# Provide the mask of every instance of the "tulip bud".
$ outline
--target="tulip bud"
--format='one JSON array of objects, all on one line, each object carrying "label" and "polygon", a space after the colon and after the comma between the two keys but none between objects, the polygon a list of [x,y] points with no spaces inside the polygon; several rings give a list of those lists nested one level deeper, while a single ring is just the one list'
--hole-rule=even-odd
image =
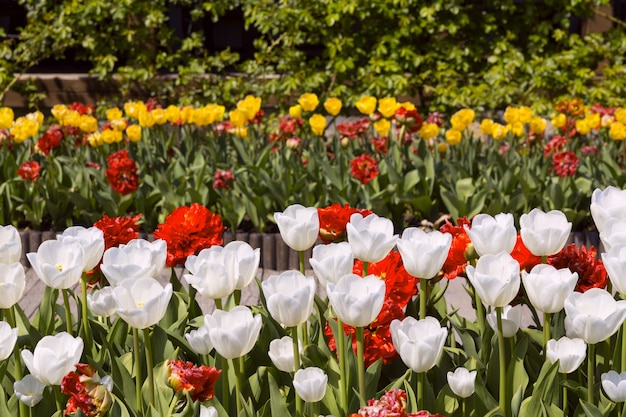
[{"label": "tulip bud", "polygon": [[612,370],[608,372],[601,374],[602,386],[609,399],[614,402],[622,402],[626,401],[626,372],[618,373]]},{"label": "tulip bud", "polygon": [[470,371],[465,368],[461,367],[452,372],[448,372],[447,377],[448,383],[452,391],[460,398],[468,398],[474,393],[475,387],[476,371]]},{"label": "tulip bud", "polygon": [[313,367],[309,367],[307,368],[298,370],[294,375],[293,384],[299,396],[306,402],[319,402],[325,395],[328,381],[328,377],[321,368]]}]

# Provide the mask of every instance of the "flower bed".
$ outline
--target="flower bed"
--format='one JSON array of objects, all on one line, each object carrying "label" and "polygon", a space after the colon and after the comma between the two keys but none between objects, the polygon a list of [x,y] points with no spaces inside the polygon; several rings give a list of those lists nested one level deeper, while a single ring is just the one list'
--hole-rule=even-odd
[{"label": "flower bed", "polygon": [[[393,220],[396,230],[425,221],[439,224],[442,215],[449,214],[451,218],[487,213],[512,212],[517,217],[535,207],[562,210],[580,232],[592,227],[587,207],[593,188],[625,185],[623,140],[626,136],[626,111],[622,108],[605,108],[598,105],[586,106],[578,99],[556,102],[550,121],[533,113],[530,108],[509,106],[500,118],[478,117],[468,108],[449,116],[433,113],[421,115],[410,103],[401,103],[393,98],[363,97],[349,110],[335,97],[322,102],[313,94],[304,94],[287,114],[264,115],[260,98],[248,96],[229,112],[221,105],[163,107],[154,101],[126,103],[122,108],[99,109],[78,103],[55,107],[47,121],[39,111],[17,118],[9,108],[0,109],[1,165],[0,223],[45,230],[62,230],[74,224],[89,226],[103,216],[142,215],[142,230],[150,234],[175,208],[195,202],[208,207],[221,216],[231,233],[276,231],[272,215],[287,204],[300,203],[321,208],[336,203],[371,209]],[[344,115],[362,115],[345,120]]]},{"label": "flower bed", "polygon": [[[0,355],[0,410],[3,415],[174,416],[351,416],[376,416],[392,413],[400,416],[573,415],[578,416],[617,415],[626,396],[620,386],[626,365],[626,301],[618,301],[610,290],[623,294],[626,191],[610,187],[594,192],[590,209],[606,251],[599,261],[594,250],[567,245],[573,227],[563,212],[534,209],[522,215],[517,229],[512,214],[478,215],[471,220],[446,221],[439,230],[407,228],[395,236],[393,222],[367,210],[344,207],[329,219],[323,210],[293,204],[274,216],[282,239],[298,257],[298,267],[254,283],[262,252],[241,241],[224,242],[222,219],[201,205],[180,206],[157,227],[154,241],[139,239],[137,218],[103,218],[90,228],[71,227],[26,256],[46,288],[39,309],[29,321],[17,303],[24,292],[24,270],[19,261],[23,251],[19,232],[12,225],[0,228],[1,280],[3,289]],[[462,276],[468,279],[467,290],[475,302],[476,322],[471,322],[446,305],[447,282]],[[258,284],[261,304],[249,307],[238,305],[242,288]],[[174,271],[165,286],[155,279],[166,267],[186,266],[181,277]],[[216,311],[204,315],[196,301],[199,297],[215,301]],[[532,316],[532,326],[520,329],[522,308]],[[315,278],[303,276],[308,251]],[[316,295],[319,285],[326,291],[323,299]],[[80,294],[69,290],[80,283]]]}]

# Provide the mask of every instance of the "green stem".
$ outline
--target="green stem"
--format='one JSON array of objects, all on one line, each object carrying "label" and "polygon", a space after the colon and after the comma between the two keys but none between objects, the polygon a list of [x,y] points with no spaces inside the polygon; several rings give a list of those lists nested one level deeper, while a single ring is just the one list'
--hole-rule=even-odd
[{"label": "green stem", "polygon": [[320,415],[319,412],[319,402],[316,402],[312,403],[313,412],[312,416],[316,417]]},{"label": "green stem", "polygon": [[508,389],[506,381],[506,364],[505,345],[504,336],[502,330],[502,317],[503,307],[496,307],[497,323],[498,333],[497,331],[499,356],[499,385],[500,383],[499,392],[499,404],[501,409],[504,414],[504,417],[511,417],[510,403],[508,400]]},{"label": "green stem", "polygon": [[60,385],[58,386],[52,386],[49,388],[53,391],[55,399],[57,410],[63,412],[64,408],[64,399],[63,395],[61,391],[61,387]]},{"label": "green stem", "polygon": [[364,277],[368,275],[368,272],[369,262],[363,261],[363,267],[362,276]]},{"label": "green stem", "polygon": [[467,399],[466,398],[462,398],[461,400],[462,416],[463,417],[467,417],[467,413],[466,406]]},{"label": "green stem", "polygon": [[216,299],[214,300],[216,309],[221,310],[223,309],[222,299]]},{"label": "green stem", "polygon": [[228,375],[228,362],[225,358],[220,355],[216,353],[216,363],[222,371],[220,375],[221,382],[222,396],[221,401],[223,407],[228,414],[230,412],[229,407],[229,402],[230,393]]},{"label": "green stem", "polygon": [[134,346],[133,346],[135,358],[135,363],[136,395],[136,405],[140,415],[143,415],[143,402],[141,393],[142,389],[142,385],[143,377],[142,379],[141,358],[140,351],[139,334],[139,330],[133,327],[133,338]]},{"label": "green stem", "polygon": [[544,344],[543,342],[544,355],[546,355],[547,351],[547,344],[550,339],[550,337],[551,317],[549,313],[544,312],[543,315],[543,334]]},{"label": "green stem", "polygon": [[91,335],[89,321],[88,312],[87,289],[87,285],[86,278],[84,275],[81,280],[82,310],[82,315],[83,329],[85,341],[90,343],[92,339],[91,340]]},{"label": "green stem", "polygon": [[305,252],[303,251],[299,251],[299,267],[300,271],[304,276],[305,272]]},{"label": "green stem", "polygon": [[230,365],[235,372],[235,377],[236,375],[235,381],[236,395],[237,417],[241,414],[242,407],[241,398],[241,378],[240,374],[241,374],[240,366],[235,365],[234,359],[229,359]]},{"label": "green stem", "polygon": [[149,328],[143,329],[144,337],[144,344],[146,348],[146,357],[147,373],[149,388],[149,405],[156,405],[155,400],[154,370],[153,359],[153,351],[151,341]]},{"label": "green stem", "polygon": [[425,374],[425,372],[421,372],[417,373],[416,387],[417,403],[417,411],[420,411],[424,409],[424,386],[425,382],[424,380]]},{"label": "green stem", "polygon": [[419,312],[419,319],[422,320],[426,318],[427,304],[427,289],[428,281],[424,279],[419,279],[419,285],[420,289],[419,294],[420,307]]},{"label": "green stem", "polygon": [[568,416],[568,409],[567,388],[565,384],[567,380],[567,374],[563,373],[562,376],[563,381],[562,394],[562,401],[563,399],[562,405],[563,415],[564,417]]},{"label": "green stem", "polygon": [[595,378],[594,374],[595,368],[595,344],[588,344],[588,361],[587,366],[588,364],[587,372],[588,382],[587,386],[588,388],[587,397],[587,401],[593,405],[594,399],[594,390]]},{"label": "green stem", "polygon": [[340,372],[339,386],[340,394],[340,402],[341,410],[344,414],[347,413],[348,406],[347,389],[347,385],[348,377],[346,373],[346,361],[345,354],[346,356],[345,343],[345,334],[343,330],[343,323],[338,317],[337,320],[338,329],[337,338],[337,347],[339,364]]},{"label": "green stem", "polygon": [[242,290],[236,289],[233,293],[234,305],[236,306],[240,305],[241,300],[241,296]]},{"label": "green stem", "polygon": [[[291,329],[291,334],[293,351],[294,361],[294,375],[300,368],[300,358],[298,340],[298,326],[292,326]],[[302,417],[302,399],[294,389],[296,412],[296,417]]]},{"label": "green stem", "polygon": [[360,405],[362,406],[366,405],[365,373],[364,350],[364,327],[360,326],[356,326],[357,352],[357,366],[358,378],[360,401]]},{"label": "green stem", "polygon": [[[15,343],[13,357],[14,355],[14,380],[17,381],[22,379],[23,375],[23,367],[20,352],[20,348],[17,342]],[[5,310],[6,315],[8,323],[12,329],[17,327],[15,309],[18,307],[15,304],[14,306]],[[27,405],[20,401],[19,402],[19,413],[20,417],[26,417],[29,413]]]},{"label": "green stem", "polygon": [[478,320],[479,327],[481,334],[485,334],[485,314],[484,307],[482,303],[481,299],[477,291],[474,289],[476,308],[477,322]]},{"label": "green stem", "polygon": [[62,293],[65,310],[66,328],[67,333],[68,333],[73,336],[72,331],[73,326],[72,325],[72,315],[69,302],[69,290],[67,289],[62,289]]}]

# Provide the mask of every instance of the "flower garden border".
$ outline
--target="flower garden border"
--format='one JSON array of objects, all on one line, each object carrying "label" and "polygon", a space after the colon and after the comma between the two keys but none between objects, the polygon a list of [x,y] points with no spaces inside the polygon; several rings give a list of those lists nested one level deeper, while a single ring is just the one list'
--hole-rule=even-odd
[{"label": "flower garden border", "polygon": [[[225,232],[223,236],[224,244],[237,240],[247,242],[255,249],[261,249],[260,268],[279,271],[299,268],[298,253],[290,249],[283,241],[279,233],[255,233],[241,232],[237,233]],[[40,244],[47,240],[55,239],[58,232],[52,231],[20,230],[20,234],[22,245],[22,254],[21,263],[26,267],[31,267],[25,255],[30,252],[36,252]],[[567,245],[574,243],[577,247],[583,246],[587,248],[596,247],[598,258],[604,250],[597,231],[588,232],[571,232]],[[308,249],[305,253],[305,269],[311,269],[308,261],[312,253],[312,249]],[[154,240],[152,234],[140,233],[139,238]]]}]

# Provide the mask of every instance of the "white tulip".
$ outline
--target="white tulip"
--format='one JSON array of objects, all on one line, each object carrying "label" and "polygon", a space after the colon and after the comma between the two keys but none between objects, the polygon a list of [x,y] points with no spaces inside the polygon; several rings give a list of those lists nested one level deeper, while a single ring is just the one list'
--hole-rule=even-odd
[{"label": "white tulip", "polygon": [[22,254],[22,248],[21,239],[19,233],[15,227],[11,225],[0,226],[0,263],[13,264],[19,262]]},{"label": "white tulip", "polygon": [[531,304],[538,310],[545,313],[555,313],[563,309],[566,298],[573,292],[578,280],[578,273],[573,273],[567,268],[563,268],[558,270],[553,266],[546,264],[538,264],[532,268],[531,272],[522,271],[522,281]]},{"label": "white tulip", "polygon": [[536,208],[527,214],[523,214],[520,218],[520,234],[523,242],[530,252],[536,256],[549,256],[557,253],[563,249],[566,243],[572,228],[572,223],[567,221],[566,215],[562,212],[557,210],[546,212]]},{"label": "white tulip", "polygon": [[600,233],[604,232],[606,223],[608,219],[613,217],[621,219],[626,218],[626,190],[619,189],[613,186],[609,186],[603,190],[597,189],[593,191],[591,198],[590,211],[597,229]]},{"label": "white tulip", "polygon": [[237,266],[237,270],[238,274],[235,278],[235,290],[241,290],[249,285],[256,277],[256,276],[260,262],[260,248],[253,249],[248,243],[241,241],[233,241],[224,246],[224,252],[233,252],[235,255]]},{"label": "white tulip", "polygon": [[212,247],[201,250],[198,255],[192,255],[188,256],[185,264],[186,269],[191,272],[182,276],[191,286],[195,288],[202,297],[209,299],[220,299],[229,295],[235,290],[236,278],[238,275],[238,269],[236,253],[225,251],[223,247],[219,246],[212,246]]},{"label": "white tulip", "polygon": [[[502,320],[502,332],[504,337],[509,338],[514,336],[520,328],[523,310],[521,305],[512,306],[507,304],[503,309],[501,320]],[[486,316],[488,324],[497,333],[497,313],[495,309]]]},{"label": "white tulip", "polygon": [[148,277],[144,277],[130,280],[123,280],[120,285],[114,288],[113,293],[113,297],[115,301],[117,314],[133,328],[144,329],[149,327],[159,322],[165,314],[169,302],[172,296],[172,284],[168,283],[164,288],[155,279]]},{"label": "white tulip", "polygon": [[412,227],[404,230],[401,238],[397,240],[397,246],[402,258],[403,265],[408,273],[414,277],[421,279],[432,279],[438,274],[447,259],[452,240],[452,235],[448,233],[442,233],[438,231],[426,232],[418,228]]},{"label": "white tulip", "polygon": [[[293,339],[289,336],[285,336],[280,339],[274,339],[270,342],[268,354],[273,363],[280,371],[287,372],[293,372],[295,369],[293,343]],[[302,350],[300,346],[299,346],[300,353]]]},{"label": "white tulip", "polygon": [[616,301],[611,294],[605,290],[597,288],[593,288],[583,293],[573,292],[566,300],[564,306],[566,314],[565,321],[566,332],[568,337],[580,338],[589,344],[594,344],[605,340],[615,334],[626,318],[626,300]]},{"label": "white tulip", "polygon": [[24,293],[26,281],[25,270],[21,263],[17,262],[12,264],[0,264],[0,290],[2,295],[0,298],[0,309],[6,309],[10,308],[18,302],[22,297]]},{"label": "white tulip", "polygon": [[350,220],[346,226],[348,240],[355,258],[365,262],[375,263],[384,259],[396,244],[398,235],[393,234],[394,228],[391,220],[380,217],[373,213],[365,217],[358,213],[351,214]]},{"label": "white tulip", "polygon": [[321,368],[313,367],[309,367],[307,368],[298,370],[294,375],[293,384],[299,396],[306,402],[317,402],[322,400],[325,395],[328,381],[328,377]]},{"label": "white tulip", "polygon": [[400,321],[396,319],[391,322],[390,328],[393,344],[404,363],[415,372],[425,372],[435,366],[441,356],[448,333],[447,328],[441,326],[438,320],[432,317],[427,317],[421,321],[409,316]]},{"label": "white tulip", "polygon": [[201,405],[200,408],[200,417],[218,417],[218,412],[216,408],[212,406],[205,406]]},{"label": "white tulip", "polygon": [[283,241],[292,249],[296,251],[305,251],[313,246],[319,234],[319,217],[317,209],[313,207],[305,207],[299,204],[294,204],[287,207],[284,212],[278,212],[274,213],[274,218],[276,222]]},{"label": "white tulip", "polygon": [[564,336],[557,340],[552,339],[547,342],[546,351],[546,357],[552,364],[558,360],[559,360],[559,372],[567,374],[573,372],[580,367],[586,356],[587,345],[582,339],[576,338],[571,339]]},{"label": "white tulip", "polygon": [[254,346],[259,336],[262,324],[261,314],[253,316],[251,310],[245,306],[238,306],[227,312],[220,310],[216,310],[211,314],[205,315],[205,325],[209,330],[209,337],[214,347],[218,354],[227,359],[232,359],[240,357],[250,352]]},{"label": "white tulip", "polygon": [[610,218],[606,220],[604,230],[598,234],[604,247],[604,252],[609,252],[613,246],[619,245],[621,243],[626,243],[626,218]]},{"label": "white tulip", "polygon": [[600,254],[609,278],[615,290],[621,294],[626,294],[626,241],[615,245],[606,253]]},{"label": "white tulip", "polygon": [[618,373],[612,370],[608,372],[601,375],[602,386],[609,399],[614,402],[622,402],[626,401],[626,372]]},{"label": "white tulip", "polygon": [[33,353],[29,350],[24,350],[21,352],[22,358],[31,375],[45,385],[60,385],[65,375],[76,369],[76,364],[80,363],[84,345],[83,340],[79,337],[74,338],[68,332],[62,332],[52,336],[45,336],[37,343]]},{"label": "white tulip", "polygon": [[453,372],[447,372],[447,380],[450,387],[454,394],[461,398],[468,398],[475,392],[475,381],[477,373],[475,370],[471,371],[463,367],[459,367]]},{"label": "white tulip", "polygon": [[286,327],[293,327],[306,322],[313,311],[313,304],[315,293],[316,284],[314,278],[306,277],[298,271],[293,270],[283,271],[280,275],[271,275],[268,280],[262,282],[262,290],[265,297],[268,311],[274,319]]},{"label": "white tulip", "polygon": [[520,283],[520,264],[506,252],[501,252],[495,255],[489,254],[480,257],[476,263],[476,267],[468,266],[466,270],[468,278],[478,293],[484,305],[498,307],[503,307],[509,304],[515,297],[519,291]]},{"label": "white tulip", "polygon": [[113,297],[113,287],[107,286],[101,289],[93,291],[87,294],[88,305],[96,316],[109,317],[116,312],[117,306]]},{"label": "white tulip", "polygon": [[320,284],[325,288],[328,283],[337,283],[339,279],[345,275],[352,273],[353,270],[354,258],[349,242],[338,242],[314,246],[312,253],[312,257],[309,261],[312,268]]},{"label": "white tulip", "polygon": [[192,349],[197,353],[203,355],[207,355],[213,350],[213,346],[210,339],[209,333],[209,329],[206,325],[201,325],[197,330],[193,330],[185,334],[185,337],[189,343]]},{"label": "white tulip", "polygon": [[114,287],[120,285],[123,280],[132,278],[149,277],[158,277],[165,268],[167,255],[167,246],[165,241],[160,239],[152,242],[142,239],[134,239],[127,244],[123,244],[118,247],[112,247],[105,251],[101,265],[101,269],[108,282]]},{"label": "white tulip", "polygon": [[18,328],[11,328],[8,322],[0,321],[0,361],[7,359],[12,354],[17,340],[18,334]]},{"label": "white tulip", "polygon": [[515,246],[517,239],[517,231],[514,225],[514,219],[512,214],[508,214],[501,213],[493,217],[487,214],[478,214],[472,219],[471,228],[466,225],[464,227],[477,253],[481,256],[487,254],[496,254],[500,252],[505,252],[510,254]]},{"label": "white tulip", "polygon": [[14,392],[19,401],[30,407],[33,407],[39,403],[43,398],[43,392],[46,386],[30,374],[25,376],[21,380],[13,382]]},{"label": "white tulip", "polygon": [[348,274],[340,279],[337,284],[327,284],[327,293],[330,303],[338,318],[345,324],[356,327],[363,327],[369,325],[379,314],[383,306],[386,289],[386,285],[384,281],[373,275],[369,275],[363,278],[355,274]]},{"label": "white tulip", "polygon": [[83,249],[84,255],[84,263],[83,271],[86,272],[91,270],[97,266],[102,258],[105,247],[104,235],[102,231],[95,227],[86,228],[81,226],[72,226],[63,231],[63,233],[57,236],[57,240],[77,243]]},{"label": "white tulip", "polygon": [[42,243],[39,247],[36,253],[28,253],[27,257],[32,267],[35,271],[38,277],[48,286],[57,289],[67,289],[72,287],[80,281],[83,272],[84,262],[84,255],[83,250],[77,243],[54,240],[49,240]]}]

